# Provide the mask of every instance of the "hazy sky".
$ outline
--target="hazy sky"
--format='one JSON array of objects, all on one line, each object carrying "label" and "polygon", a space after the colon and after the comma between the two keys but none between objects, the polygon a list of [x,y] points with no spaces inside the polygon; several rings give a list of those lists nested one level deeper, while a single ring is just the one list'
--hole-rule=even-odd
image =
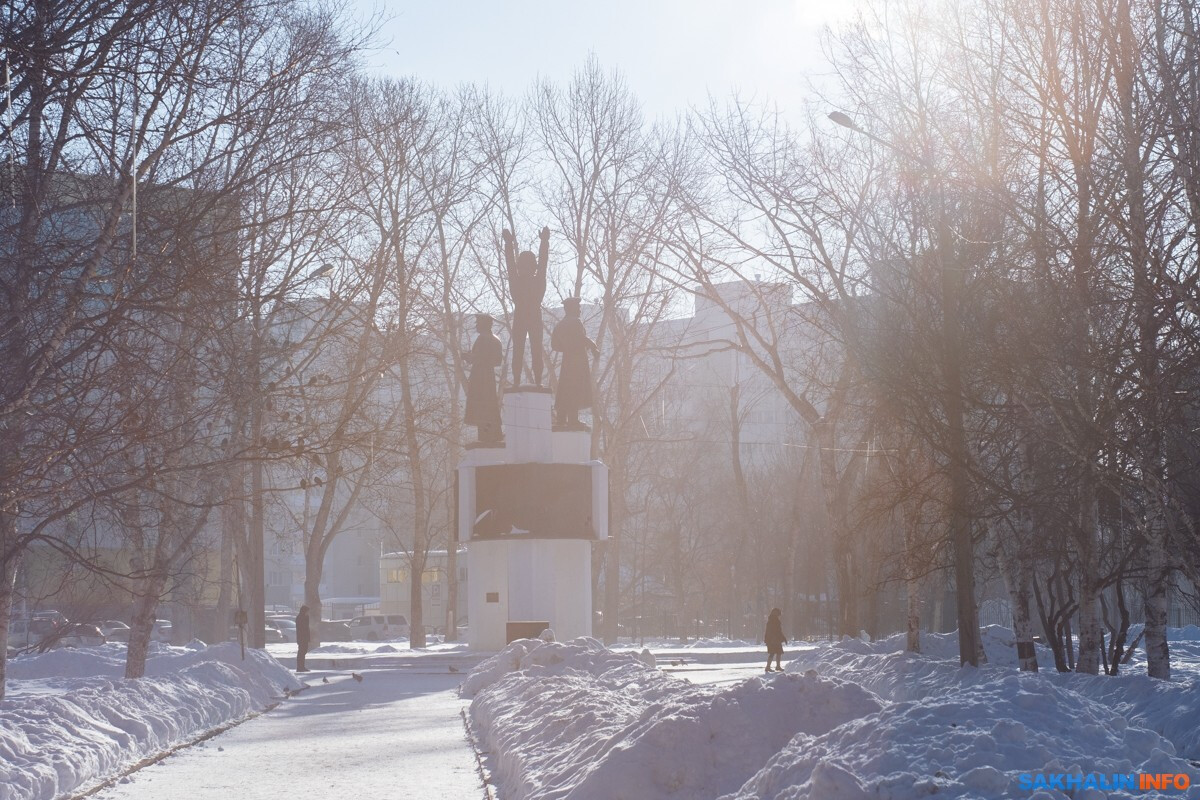
[{"label": "hazy sky", "polygon": [[368,55],[368,67],[395,76],[411,75],[447,88],[466,82],[484,84],[514,96],[523,95],[538,75],[562,82],[594,51],[603,67],[620,69],[649,116],[672,115],[675,110],[706,103],[709,92],[722,99],[735,90],[794,109],[808,95],[806,79],[827,71],[818,36],[823,25],[847,18],[853,3],[815,0],[613,0],[596,3],[566,0],[394,0],[385,4],[369,0],[353,0],[362,15],[377,8],[390,17],[379,38],[387,43]]}]

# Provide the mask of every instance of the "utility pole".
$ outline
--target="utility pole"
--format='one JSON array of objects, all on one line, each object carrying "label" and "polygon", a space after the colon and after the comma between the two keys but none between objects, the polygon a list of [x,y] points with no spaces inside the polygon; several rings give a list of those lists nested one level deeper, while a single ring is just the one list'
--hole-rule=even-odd
[{"label": "utility pole", "polygon": [[962,344],[961,301],[964,273],[954,256],[953,236],[947,218],[942,180],[926,161],[903,150],[892,143],[861,128],[846,114],[834,111],[827,116],[835,123],[865,136],[886,147],[903,159],[921,164],[933,181],[935,196],[935,236],[942,310],[940,367],[945,384],[942,400],[946,421],[950,493],[949,500],[949,532],[954,556],[956,599],[960,656],[960,664],[977,666],[980,649],[979,630],[975,600],[974,551],[969,503],[969,454],[965,430],[965,414],[962,393]]}]

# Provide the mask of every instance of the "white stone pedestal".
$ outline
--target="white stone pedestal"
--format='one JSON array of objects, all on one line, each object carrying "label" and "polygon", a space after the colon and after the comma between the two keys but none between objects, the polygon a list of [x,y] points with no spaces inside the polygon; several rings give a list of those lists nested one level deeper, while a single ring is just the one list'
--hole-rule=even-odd
[{"label": "white stone pedestal", "polygon": [[[591,559],[592,541],[607,537],[608,509],[607,467],[590,459],[591,436],[587,431],[551,431],[551,396],[548,392],[509,390],[503,396],[504,447],[475,447],[466,451],[458,469],[459,540],[468,546],[468,640],[472,650],[493,651],[505,647],[509,622],[547,622],[561,641],[592,634],[592,586]],[[476,471],[480,467],[531,464],[588,465],[591,478],[591,510],[592,538],[531,538],[523,536],[472,539],[476,521]]]},{"label": "white stone pedestal", "polygon": [[591,433],[587,431],[553,431],[552,436],[552,444],[553,462],[558,463],[586,463],[590,461],[591,441]]},{"label": "white stone pedestal", "polygon": [[551,417],[552,395],[547,391],[530,391],[506,390],[503,395],[502,418],[509,463],[546,463],[552,461]]},{"label": "white stone pedestal", "polygon": [[591,541],[575,539],[521,541],[476,541],[467,546],[470,575],[468,640],[472,650],[490,651],[502,649],[506,643],[506,626],[509,621],[546,621],[561,641],[592,634],[591,559]]}]

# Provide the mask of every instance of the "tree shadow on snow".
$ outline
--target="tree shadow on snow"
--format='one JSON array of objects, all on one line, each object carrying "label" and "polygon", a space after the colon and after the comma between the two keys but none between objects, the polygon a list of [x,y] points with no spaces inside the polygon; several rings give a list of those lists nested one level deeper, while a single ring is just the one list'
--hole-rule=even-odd
[{"label": "tree shadow on snow", "polygon": [[[363,681],[355,681],[350,673],[325,673],[316,670],[303,676],[307,688],[283,701],[270,713],[274,716],[310,716],[383,706],[407,699],[457,689],[464,676],[450,673],[444,674],[413,673],[397,669],[362,671]],[[322,677],[328,677],[329,683],[322,683]]]}]

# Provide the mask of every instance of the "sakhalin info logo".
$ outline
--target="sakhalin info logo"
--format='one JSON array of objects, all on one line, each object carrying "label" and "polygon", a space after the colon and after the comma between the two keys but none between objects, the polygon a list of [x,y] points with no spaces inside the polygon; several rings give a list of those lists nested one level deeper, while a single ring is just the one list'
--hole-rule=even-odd
[{"label": "sakhalin info logo", "polygon": [[1076,791],[1084,789],[1142,791],[1155,790],[1186,791],[1191,786],[1190,775],[1182,773],[1021,773],[1018,777],[1020,787],[1025,790],[1056,789],[1062,791]]}]

